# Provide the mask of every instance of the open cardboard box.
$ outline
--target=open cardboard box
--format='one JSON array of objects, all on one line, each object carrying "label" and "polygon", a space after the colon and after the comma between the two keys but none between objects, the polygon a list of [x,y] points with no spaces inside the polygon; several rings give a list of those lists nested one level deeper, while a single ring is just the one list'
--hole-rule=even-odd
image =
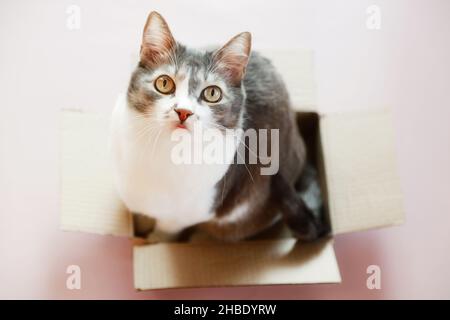
[{"label": "open cardboard box", "polygon": [[[399,224],[403,222],[402,198],[396,168],[393,134],[390,111],[385,109],[365,112],[333,114],[320,114],[316,109],[312,57],[311,51],[279,52],[265,53],[271,58],[282,74],[289,88],[293,104],[298,112],[299,125],[309,147],[309,153],[320,172],[327,212],[333,235]],[[182,243],[163,243],[134,246],[134,287],[139,290],[188,287],[282,284],[336,283],[341,281],[331,237],[311,244],[298,243],[285,228],[273,230],[260,237],[234,244],[219,243],[201,235],[194,236],[191,241]],[[109,128],[109,116],[82,112],[62,111],[62,207],[61,226],[63,230],[88,232],[106,235],[133,237],[133,225],[131,216],[119,199],[114,187],[107,143]]]}]

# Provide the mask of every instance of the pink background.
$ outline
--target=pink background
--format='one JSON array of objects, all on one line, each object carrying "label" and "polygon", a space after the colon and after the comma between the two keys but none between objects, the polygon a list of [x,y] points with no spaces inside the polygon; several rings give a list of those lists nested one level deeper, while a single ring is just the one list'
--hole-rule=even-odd
[{"label": "pink background", "polygon": [[[0,7],[0,298],[233,298],[237,299],[258,298],[450,298],[450,138],[450,1],[445,1],[296,1],[131,1],[2,1]],[[139,46],[140,34],[147,15],[153,9],[160,11],[168,20],[176,37],[183,42],[196,46],[222,42],[240,31],[253,31],[255,48],[311,48],[315,50],[319,106],[325,111],[391,106],[394,110],[399,169],[405,196],[406,224],[400,227],[338,236],[335,247],[343,279],[343,284],[333,285],[283,286],[176,290],[136,293],[132,287],[131,245],[127,239],[59,232],[59,108],[82,108],[89,111],[109,112],[118,93],[124,91],[135,54]],[[82,290],[66,290],[66,267],[73,263],[82,268]],[[382,272],[382,290],[366,289],[366,267],[372,264],[380,265]],[[372,4],[380,5],[382,15],[381,30],[368,30],[365,24],[367,7]],[[81,30],[66,29],[66,9],[71,3],[81,7]]]}]

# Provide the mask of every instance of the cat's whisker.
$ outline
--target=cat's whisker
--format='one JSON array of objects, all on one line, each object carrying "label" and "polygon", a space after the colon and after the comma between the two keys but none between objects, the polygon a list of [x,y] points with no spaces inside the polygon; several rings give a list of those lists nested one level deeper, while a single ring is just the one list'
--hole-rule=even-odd
[{"label": "cat's whisker", "polygon": [[143,157],[147,154],[150,144],[151,139],[149,137],[151,135],[159,129],[158,127],[151,127],[146,129],[146,132],[144,132],[143,137],[141,140],[147,137],[148,137],[148,138],[144,140],[143,147],[140,152],[139,159],[140,163],[142,161]]},{"label": "cat's whisker", "polygon": [[[154,125],[146,125],[143,129],[142,127],[140,135],[141,139],[145,139],[144,143],[144,147],[142,151],[142,154],[146,154],[150,147],[150,145],[152,145],[151,149],[153,154],[154,147],[153,147],[155,140],[157,140],[164,127],[167,122],[168,121],[160,120],[158,121],[153,121]],[[152,140],[152,137],[155,132],[156,134],[156,138]]]},{"label": "cat's whisker", "polygon": [[253,183],[254,181],[253,177],[250,171],[245,162],[245,158],[242,158],[241,154],[239,152],[237,148],[236,150],[236,154],[241,158],[246,169]]},{"label": "cat's whisker", "polygon": [[224,201],[224,196],[226,185],[226,180],[227,172],[225,172],[223,179],[224,179],[223,188],[222,186],[221,200],[222,204]]},{"label": "cat's whisker", "polygon": [[[154,141],[151,137],[154,133],[158,132],[156,135],[158,136],[159,132],[164,128],[164,126],[169,121],[163,120],[156,120],[145,118],[145,123],[140,123],[142,127],[138,127],[135,135],[136,139],[135,143],[138,144],[143,142],[143,148],[141,148],[140,153],[138,157],[140,162],[144,156],[148,153],[149,149],[150,148],[154,149],[150,146],[152,141]],[[142,117],[136,115],[134,118],[137,119],[142,120]]]},{"label": "cat's whisker", "polygon": [[145,126],[137,130],[136,135],[137,142],[139,142],[143,139],[150,135],[150,133],[155,129],[157,129],[161,126]]},{"label": "cat's whisker", "polygon": [[159,140],[159,138],[163,130],[164,129],[160,129],[153,144],[150,156],[150,159],[153,159],[154,154],[157,144]]},{"label": "cat's whisker", "polygon": [[[238,149],[241,143],[252,155],[254,155],[258,160],[259,158],[259,156],[251,149],[245,144],[245,141],[236,135],[236,137],[238,140],[236,152],[238,153]],[[214,126],[221,129],[230,129],[218,124],[208,122],[207,124]],[[246,165],[247,171],[249,171],[247,166]],[[238,155],[242,158],[241,154]],[[245,159],[241,159],[244,161],[245,163]]]},{"label": "cat's whisker", "polygon": [[[247,150],[256,157],[258,158],[258,155],[251,149],[246,145],[244,140],[236,135],[236,138],[239,140],[238,143],[242,143]],[[206,124],[211,125],[223,130],[230,129],[225,127],[219,124],[217,124],[209,122]]]},{"label": "cat's whisker", "polygon": [[219,124],[218,124],[211,122],[205,122],[204,124],[212,126],[218,129],[222,129],[220,130],[225,131],[230,128],[228,128]]},{"label": "cat's whisker", "polygon": [[239,139],[238,143],[243,145],[246,149],[247,148],[248,151],[258,159],[259,157],[256,153],[247,146],[244,140],[242,140],[242,138],[237,137],[238,141]]}]

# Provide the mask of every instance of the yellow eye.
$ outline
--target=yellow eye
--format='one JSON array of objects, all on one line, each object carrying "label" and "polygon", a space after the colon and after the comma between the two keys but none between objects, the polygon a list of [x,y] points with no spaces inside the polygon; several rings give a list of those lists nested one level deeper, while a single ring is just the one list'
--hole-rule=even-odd
[{"label": "yellow eye", "polygon": [[221,89],[217,86],[209,86],[203,90],[202,95],[203,100],[210,103],[215,103],[220,101],[222,97],[222,93]]},{"label": "yellow eye", "polygon": [[154,85],[155,89],[159,92],[163,94],[172,94],[175,90],[175,84],[174,82],[169,76],[165,75],[161,75],[155,80]]}]

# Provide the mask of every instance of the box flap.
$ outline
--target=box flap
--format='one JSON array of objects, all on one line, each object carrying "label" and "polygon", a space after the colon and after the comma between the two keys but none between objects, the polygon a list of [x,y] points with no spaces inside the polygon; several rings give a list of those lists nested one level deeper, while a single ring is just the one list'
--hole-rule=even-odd
[{"label": "box flap", "polygon": [[312,244],[300,244],[294,239],[282,239],[280,240],[263,240],[242,242],[236,244],[210,243],[166,243],[134,247],[134,276],[135,288],[142,290],[155,289],[189,287],[286,284],[331,283],[336,283],[341,281],[331,238]]},{"label": "box flap", "polygon": [[330,114],[321,117],[320,126],[320,131],[328,200],[328,209],[334,234],[356,231],[398,224],[403,222],[404,216],[402,205],[402,196],[399,178],[397,173],[391,112],[388,110],[360,113]]},{"label": "box flap", "polygon": [[117,195],[114,187],[108,148],[109,117],[103,115],[85,114],[78,112],[63,111],[62,116],[62,143],[61,148],[62,152],[61,183],[61,229],[71,231],[79,231],[122,236],[130,236],[132,227],[130,216]]},{"label": "box flap", "polygon": [[274,65],[286,84],[294,110],[299,111],[317,111],[316,84],[314,74],[314,60],[313,51],[309,50],[298,50],[264,50],[260,52],[272,61]]}]

